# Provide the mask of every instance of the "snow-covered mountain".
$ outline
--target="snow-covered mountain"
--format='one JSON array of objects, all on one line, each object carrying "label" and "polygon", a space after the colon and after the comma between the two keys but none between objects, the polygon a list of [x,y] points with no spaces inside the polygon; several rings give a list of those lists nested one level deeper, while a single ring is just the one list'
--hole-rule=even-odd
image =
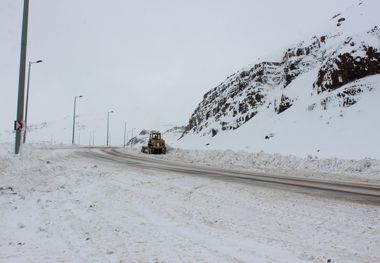
[{"label": "snow-covered mountain", "polygon": [[380,20],[376,12],[378,4],[375,0],[360,1],[343,12],[333,16],[318,34],[287,49],[269,58],[259,59],[256,63],[237,72],[204,95],[202,100],[191,116],[180,145],[189,148],[199,147],[256,150],[300,155],[311,154],[352,158],[373,157],[380,158],[380,141],[377,131],[380,126],[374,123],[380,111],[377,105],[380,98]]}]

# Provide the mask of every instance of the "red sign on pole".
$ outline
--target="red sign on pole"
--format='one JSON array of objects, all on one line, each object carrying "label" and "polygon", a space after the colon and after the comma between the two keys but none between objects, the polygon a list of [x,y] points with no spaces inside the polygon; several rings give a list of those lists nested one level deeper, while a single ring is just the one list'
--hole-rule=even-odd
[{"label": "red sign on pole", "polygon": [[23,129],[24,125],[23,124],[23,120],[17,120],[19,121],[15,121],[15,130],[17,131],[21,131]]}]

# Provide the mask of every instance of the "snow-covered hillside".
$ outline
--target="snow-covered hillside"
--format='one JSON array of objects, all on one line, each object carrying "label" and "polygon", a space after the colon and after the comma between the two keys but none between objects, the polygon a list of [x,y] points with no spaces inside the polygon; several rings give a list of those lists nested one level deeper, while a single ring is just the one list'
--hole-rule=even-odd
[{"label": "snow-covered hillside", "polygon": [[202,100],[190,118],[186,131],[177,146],[186,148],[223,149],[258,151],[304,156],[310,154],[323,157],[362,158],[367,157],[380,158],[380,139],[378,135],[380,127],[376,119],[380,111],[377,104],[380,99],[380,21],[376,12],[377,0],[360,1],[343,12],[334,15],[321,32],[307,40],[292,46],[275,56],[258,60],[254,65],[247,67],[232,75],[219,85],[205,94]]}]

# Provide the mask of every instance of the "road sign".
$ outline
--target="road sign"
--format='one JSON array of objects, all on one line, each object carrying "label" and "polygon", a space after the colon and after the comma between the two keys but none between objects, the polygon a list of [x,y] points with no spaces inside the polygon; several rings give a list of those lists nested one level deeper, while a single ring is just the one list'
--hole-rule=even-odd
[{"label": "road sign", "polygon": [[22,120],[17,120],[19,121],[15,121],[14,125],[14,129],[17,131],[21,131],[23,129],[24,125]]}]

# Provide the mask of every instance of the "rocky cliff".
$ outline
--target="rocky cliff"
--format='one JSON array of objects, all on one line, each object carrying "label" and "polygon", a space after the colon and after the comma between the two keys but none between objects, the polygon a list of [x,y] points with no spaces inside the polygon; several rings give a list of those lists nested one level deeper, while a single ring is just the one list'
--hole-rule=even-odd
[{"label": "rocky cliff", "polygon": [[[271,109],[277,114],[283,114],[291,108],[300,98],[295,90],[301,90],[297,81],[310,72],[308,81],[302,81],[303,85],[302,90],[310,96],[315,96],[321,107],[326,110],[329,104],[338,102],[339,107],[349,107],[355,104],[360,93],[367,92],[366,85],[351,85],[345,88],[341,89],[345,85],[366,77],[380,73],[380,30],[378,25],[370,21],[363,22],[366,18],[362,13],[371,8],[371,2],[367,4],[360,1],[357,5],[348,10],[346,15],[342,14],[334,15],[329,22],[329,29],[322,34],[314,36],[307,41],[303,41],[283,51],[281,59],[274,61],[260,61],[230,76],[220,84],[205,94],[203,98],[191,116],[183,136],[194,134],[213,137],[225,131],[237,129],[248,122],[255,122],[255,116],[264,109]],[[311,105],[305,110],[312,111],[316,105]],[[360,27],[355,26],[360,23]]]}]

